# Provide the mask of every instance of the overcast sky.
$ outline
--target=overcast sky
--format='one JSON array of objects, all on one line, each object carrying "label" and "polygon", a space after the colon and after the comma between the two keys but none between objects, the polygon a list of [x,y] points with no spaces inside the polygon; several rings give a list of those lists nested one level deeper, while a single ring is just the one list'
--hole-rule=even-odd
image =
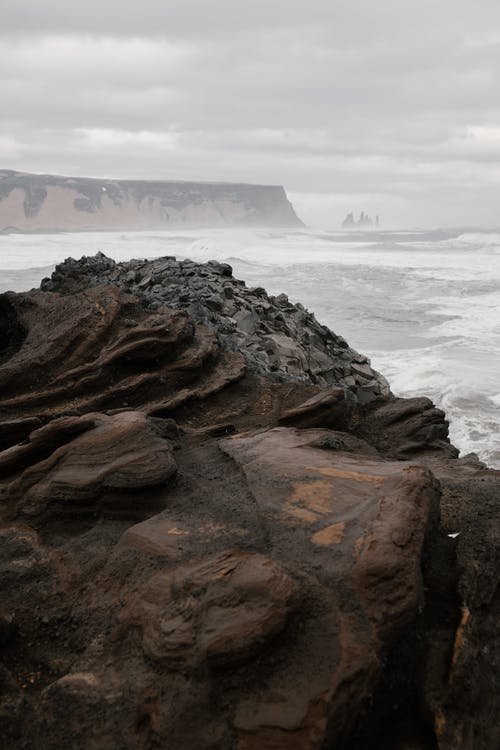
[{"label": "overcast sky", "polygon": [[244,181],[283,185],[305,222],[334,228],[349,210],[379,213],[384,225],[431,226],[480,224],[500,227],[500,0],[167,0],[144,0],[132,3],[104,0],[0,0],[0,167],[26,171],[109,177]]}]

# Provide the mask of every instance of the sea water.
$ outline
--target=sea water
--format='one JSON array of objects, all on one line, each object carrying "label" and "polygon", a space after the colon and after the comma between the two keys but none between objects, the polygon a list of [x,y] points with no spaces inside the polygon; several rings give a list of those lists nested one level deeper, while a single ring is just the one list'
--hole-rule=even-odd
[{"label": "sea water", "polygon": [[371,357],[372,365],[389,379],[394,394],[404,396],[427,395],[445,411],[450,422],[450,437],[463,454],[475,451],[488,465],[500,467],[500,234],[492,232],[435,231],[349,232],[315,230],[224,230],[218,229],[139,232],[72,233],[0,236],[0,291],[23,291],[38,285],[42,277],[49,275],[56,263],[69,256],[76,258],[101,251],[116,260],[171,255],[201,261],[215,259],[231,263],[235,276],[245,280],[248,286],[264,286],[270,294],[287,293],[292,301],[299,301],[316,314],[319,320],[347,339],[350,345]]}]

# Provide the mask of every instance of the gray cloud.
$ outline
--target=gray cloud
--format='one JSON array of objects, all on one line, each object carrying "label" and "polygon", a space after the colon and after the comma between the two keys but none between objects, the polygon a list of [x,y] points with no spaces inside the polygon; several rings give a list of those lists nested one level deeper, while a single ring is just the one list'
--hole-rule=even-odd
[{"label": "gray cloud", "polygon": [[181,3],[143,0],[139,6],[118,8],[115,2],[83,3],[25,0],[3,0],[0,12],[0,166],[26,170],[106,176],[238,180],[285,184],[306,220],[336,225],[347,210],[364,208],[394,223],[499,223],[496,207],[500,172],[500,6],[495,2],[379,0],[335,0],[237,3],[226,0],[185,0]]}]

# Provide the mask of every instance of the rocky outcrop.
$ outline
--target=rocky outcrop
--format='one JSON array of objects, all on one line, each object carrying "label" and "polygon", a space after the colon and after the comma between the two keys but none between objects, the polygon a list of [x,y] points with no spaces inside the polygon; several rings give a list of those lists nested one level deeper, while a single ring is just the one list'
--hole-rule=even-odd
[{"label": "rocky outcrop", "polygon": [[439,409],[426,397],[417,398],[388,400],[385,404],[375,404],[366,408],[363,420],[357,430],[357,434],[372,440],[377,449],[391,458],[404,459],[409,456],[418,457],[431,453],[446,454],[456,459],[458,451],[448,440],[448,424],[443,411]]},{"label": "rocky outcrop", "polygon": [[116,286],[101,286],[65,295],[40,292],[3,295],[0,300],[10,311],[10,323],[5,332],[6,349],[13,353],[0,367],[0,417],[7,420],[9,428],[0,429],[5,444],[9,429],[16,427],[12,432],[12,441],[26,436],[33,428],[33,418],[44,422],[69,410],[81,414],[100,409],[123,409],[138,406],[152,415],[161,416],[190,399],[201,398],[243,377],[246,368],[242,355],[222,350],[214,333],[202,325],[194,323],[185,312],[162,307],[146,311],[135,296],[122,293]]},{"label": "rocky outcrop", "polygon": [[[117,415],[91,414],[81,417],[61,417],[34,431],[24,445],[13,446],[0,454],[0,476],[16,476],[1,488],[1,495],[16,516],[39,515],[53,506],[81,513],[88,509],[95,510],[95,503],[104,502],[109,506],[115,493],[130,493],[164,484],[176,473],[176,465],[170,445],[161,433],[161,419],[151,423],[141,412],[123,412]],[[140,505],[142,500],[136,497],[135,504]],[[124,502],[121,496],[118,506],[123,506]]]},{"label": "rocky outcrop", "polygon": [[223,348],[241,354],[252,371],[283,381],[342,386],[352,391],[362,403],[390,395],[390,388],[384,377],[371,368],[368,358],[352,349],[343,338],[321,324],[300,304],[292,304],[285,295],[270,296],[261,288],[247,288],[245,283],[233,278],[231,266],[213,261],[201,265],[190,260],[178,261],[172,257],[148,261],[131,261],[118,264],[103,255],[77,260],[69,259],[57,266],[51,278],[43,280],[41,289],[69,294],[109,282],[136,295],[146,310],[155,311],[166,305],[170,308],[186,310],[193,319],[215,331]]},{"label": "rocky outcrop", "polygon": [[40,175],[0,170],[0,231],[42,231],[113,229],[143,229],[203,226],[302,226],[298,218],[282,187],[224,183],[204,183],[175,181],[107,180]]},{"label": "rocky outcrop", "polygon": [[[498,690],[499,475],[472,456],[459,458],[449,442],[445,416],[426,399],[395,399],[363,358],[301,308],[234,281],[228,265],[179,263],[173,259],[118,265],[100,256],[63,264],[38,292],[0,295],[0,737],[8,750],[59,750],[70,745],[78,750],[171,748],[177,750],[377,750],[381,747],[448,750],[498,747]],[[275,334],[288,337],[288,345],[262,354],[253,344]],[[248,332],[240,322],[249,312],[255,326]]]}]

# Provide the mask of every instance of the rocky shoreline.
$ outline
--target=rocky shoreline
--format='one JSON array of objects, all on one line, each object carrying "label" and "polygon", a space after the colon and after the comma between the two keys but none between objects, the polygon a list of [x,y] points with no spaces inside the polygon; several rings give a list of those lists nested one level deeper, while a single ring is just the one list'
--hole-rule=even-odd
[{"label": "rocky shoreline", "polygon": [[498,647],[500,518],[500,473],[484,466],[474,455],[460,458],[449,440],[446,416],[427,399],[398,399],[366,359],[301,306],[234,279],[229,265],[164,259],[118,263],[101,255],[63,262],[38,291],[0,294],[0,733],[6,748],[150,749],[288,750],[388,748],[494,750],[498,747],[500,656]]}]

